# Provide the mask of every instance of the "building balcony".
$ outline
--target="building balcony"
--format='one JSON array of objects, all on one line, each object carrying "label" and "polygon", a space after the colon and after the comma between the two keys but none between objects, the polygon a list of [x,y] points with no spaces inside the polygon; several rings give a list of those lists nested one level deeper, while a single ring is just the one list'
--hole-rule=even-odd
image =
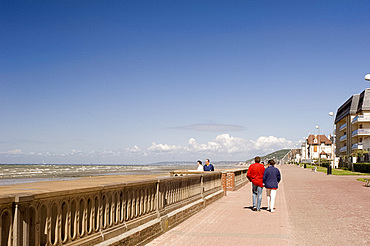
[{"label": "building balcony", "polygon": [[370,118],[369,116],[360,115],[356,116],[352,121],[352,124],[355,124],[361,122],[370,122]]},{"label": "building balcony", "polygon": [[341,125],[339,129],[341,131],[345,130],[347,127],[347,123],[346,123],[342,125]]},{"label": "building balcony", "polygon": [[370,129],[359,129],[357,130],[356,130],[352,132],[352,137],[361,136],[370,136]]},{"label": "building balcony", "polygon": [[347,151],[347,147],[345,146],[341,148],[340,149],[341,154],[342,153]]},{"label": "building balcony", "polygon": [[357,150],[355,149],[359,150],[363,149],[363,144],[361,143],[357,143],[352,145],[352,150]]},{"label": "building balcony", "polygon": [[347,137],[347,135],[343,135],[345,136],[340,137],[340,142],[345,141],[346,141]]}]

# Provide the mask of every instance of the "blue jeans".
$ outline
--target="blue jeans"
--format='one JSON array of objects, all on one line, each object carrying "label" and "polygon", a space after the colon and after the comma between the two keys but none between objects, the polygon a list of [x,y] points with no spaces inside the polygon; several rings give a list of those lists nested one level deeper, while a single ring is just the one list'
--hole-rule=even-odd
[{"label": "blue jeans", "polygon": [[263,187],[255,186],[257,185],[252,184],[253,200],[253,207],[256,207],[258,211],[261,209],[262,193]]}]

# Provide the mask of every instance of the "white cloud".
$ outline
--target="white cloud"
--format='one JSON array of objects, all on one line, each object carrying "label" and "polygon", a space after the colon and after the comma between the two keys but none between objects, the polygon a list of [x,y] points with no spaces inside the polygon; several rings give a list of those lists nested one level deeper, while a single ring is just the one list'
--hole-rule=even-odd
[{"label": "white cloud", "polygon": [[22,150],[20,149],[13,149],[15,150],[10,150],[5,152],[1,152],[1,154],[6,154],[15,155],[24,154]]},{"label": "white cloud", "polygon": [[148,148],[141,148],[135,144],[133,147],[119,150],[111,150],[105,149],[86,152],[76,149],[71,149],[71,151],[62,153],[46,152],[42,153],[38,152],[33,152],[25,153],[20,149],[15,149],[0,153],[0,162],[4,163],[4,161],[11,163],[41,163],[46,160],[49,163],[143,163],[150,163],[159,161],[178,160],[191,160],[199,158],[211,158],[214,160],[245,160],[251,158],[256,155],[264,155],[280,149],[293,147],[294,145],[291,141],[284,138],[279,138],[272,136],[262,136],[254,140],[248,140],[243,138],[231,136],[230,134],[219,134],[212,140],[205,143],[198,143],[195,138],[190,138],[187,144],[183,145],[172,145],[164,143],[152,143]]},{"label": "white cloud", "polygon": [[134,146],[130,149],[131,148],[127,148],[126,150],[131,153],[138,153],[142,151],[136,144],[135,146]]},{"label": "white cloud", "polygon": [[269,151],[282,149],[283,148],[291,148],[293,145],[292,141],[287,140],[284,138],[279,138],[272,136],[267,137],[261,136],[255,141],[250,141],[254,144],[252,144],[257,150],[260,149],[262,150],[265,149]]},{"label": "white cloud", "polygon": [[183,149],[183,147],[179,146],[164,144],[157,144],[153,142],[151,146],[147,149],[150,152],[156,153],[169,152],[182,151]]},{"label": "white cloud", "polygon": [[206,143],[198,143],[195,138],[190,138],[187,146],[179,146],[164,144],[159,144],[153,143],[148,149],[149,152],[154,153],[161,153],[168,152],[180,154],[186,154],[190,155],[196,153],[217,156],[227,155],[224,157],[229,157],[233,155],[238,156],[244,156],[249,154],[253,155],[257,153],[262,153],[262,154],[284,148],[288,148],[292,147],[292,141],[287,140],[284,138],[278,138],[273,136],[265,137],[264,136],[260,137],[256,140],[248,140],[241,138],[231,136],[228,134],[220,134],[213,140]]}]

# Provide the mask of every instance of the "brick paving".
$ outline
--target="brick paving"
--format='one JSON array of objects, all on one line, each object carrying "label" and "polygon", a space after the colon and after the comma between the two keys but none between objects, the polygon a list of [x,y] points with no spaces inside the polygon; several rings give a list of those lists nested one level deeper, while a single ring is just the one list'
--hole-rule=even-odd
[{"label": "brick paving", "polygon": [[282,181],[277,192],[275,208],[275,213],[266,212],[267,203],[265,191],[263,191],[262,212],[251,211],[252,199],[250,183],[235,192],[228,192],[227,196],[210,205],[187,220],[152,241],[148,245],[256,245],[370,245],[370,187],[365,187],[363,182],[356,181],[357,176],[335,176],[317,172],[317,173],[291,165],[278,166],[282,174]]}]

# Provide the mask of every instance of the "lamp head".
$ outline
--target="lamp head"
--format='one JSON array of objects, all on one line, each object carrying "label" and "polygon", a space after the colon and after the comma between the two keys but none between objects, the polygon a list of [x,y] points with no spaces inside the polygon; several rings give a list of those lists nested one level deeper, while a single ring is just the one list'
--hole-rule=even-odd
[{"label": "lamp head", "polygon": [[365,75],[365,80],[370,81],[370,74],[366,74],[368,75]]},{"label": "lamp head", "polygon": [[334,113],[333,112],[329,112],[330,117],[331,116],[334,116]]}]

